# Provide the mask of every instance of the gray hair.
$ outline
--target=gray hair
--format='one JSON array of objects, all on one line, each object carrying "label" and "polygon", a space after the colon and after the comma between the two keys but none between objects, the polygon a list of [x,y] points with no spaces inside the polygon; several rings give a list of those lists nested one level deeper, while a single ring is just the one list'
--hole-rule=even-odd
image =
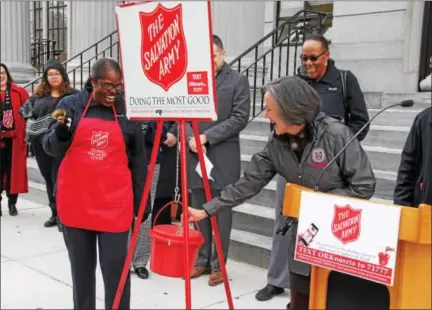
[{"label": "gray hair", "polygon": [[305,81],[295,76],[286,76],[270,82],[261,89],[262,94],[269,92],[275,99],[279,105],[280,112],[283,119],[287,124],[294,125],[300,125],[304,123],[310,123],[314,121],[321,109],[321,99],[316,91]]}]

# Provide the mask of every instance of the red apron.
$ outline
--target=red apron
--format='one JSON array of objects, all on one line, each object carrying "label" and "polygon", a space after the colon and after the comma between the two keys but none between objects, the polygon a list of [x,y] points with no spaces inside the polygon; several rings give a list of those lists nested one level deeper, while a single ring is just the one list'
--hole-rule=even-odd
[{"label": "red apron", "polygon": [[92,118],[84,118],[92,101],[92,96],[90,96],[77,127],[73,140],[61,164],[58,175],[56,200],[60,219],[63,224],[70,227],[106,232],[125,232],[131,227],[133,216],[133,196],[131,172],[128,167],[128,161],[124,139],[121,129],[117,121],[117,115],[113,106],[115,121],[108,121]]}]

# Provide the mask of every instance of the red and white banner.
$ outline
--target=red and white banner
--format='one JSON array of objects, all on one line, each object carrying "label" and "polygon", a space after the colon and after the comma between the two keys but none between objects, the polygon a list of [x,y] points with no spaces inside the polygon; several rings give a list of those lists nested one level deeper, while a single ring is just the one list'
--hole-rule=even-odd
[{"label": "red and white banner", "polygon": [[215,93],[212,37],[210,3],[206,1],[174,1],[158,2],[144,1],[120,5],[116,8],[117,22],[120,44],[122,68],[124,76],[127,117],[137,119],[203,119],[216,120]]},{"label": "red and white banner", "polygon": [[339,196],[307,192],[302,192],[295,256],[296,260],[317,266],[330,269],[386,285],[393,286],[399,230],[400,208],[393,206]]}]

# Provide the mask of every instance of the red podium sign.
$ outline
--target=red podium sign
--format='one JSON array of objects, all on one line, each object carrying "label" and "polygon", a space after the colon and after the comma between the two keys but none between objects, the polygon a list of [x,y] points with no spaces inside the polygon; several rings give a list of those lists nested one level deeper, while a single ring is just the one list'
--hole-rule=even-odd
[{"label": "red podium sign", "polygon": [[304,262],[321,267],[330,269],[391,286],[394,280],[400,216],[400,208],[372,203],[366,200],[356,200],[341,196],[329,195],[307,192],[302,192],[295,259]]}]

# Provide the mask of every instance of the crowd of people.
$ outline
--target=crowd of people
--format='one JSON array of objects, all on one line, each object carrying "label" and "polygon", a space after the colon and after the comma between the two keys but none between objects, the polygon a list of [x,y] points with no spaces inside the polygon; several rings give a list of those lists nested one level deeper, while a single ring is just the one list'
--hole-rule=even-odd
[{"label": "crowd of people", "polygon": [[[63,234],[71,265],[74,309],[95,309],[95,273],[98,251],[105,289],[105,308],[111,309],[127,252],[131,229],[135,225],[142,225],[131,268],[140,279],[150,278],[147,268],[150,252],[149,230],[153,225],[168,224],[179,219],[182,210],[176,202],[181,185],[177,126],[175,122],[165,121],[158,158],[158,178],[154,197],[149,197],[142,223],[135,223],[146,180],[149,159],[156,133],[156,121],[128,121],[124,102],[122,70],[117,61],[104,57],[94,63],[89,77],[82,90],[72,89],[66,70],[58,60],[47,61],[40,83],[32,95],[14,82],[6,64],[0,64],[0,188],[7,193],[9,216],[18,216],[18,195],[28,192],[27,161],[28,149],[34,155],[45,182],[51,216],[43,225],[48,228],[55,227]],[[191,127],[187,127],[189,189],[191,205],[189,209],[191,220],[197,220],[205,241],[199,253],[191,278],[208,275],[208,284],[213,287],[223,282],[219,259],[213,243],[210,216],[216,216],[220,232],[224,261],[228,260],[233,208],[259,193],[262,188],[275,177],[277,181],[275,204],[275,232],[287,219],[281,212],[284,188],[287,182],[313,188],[323,167],[316,159],[315,149],[323,150],[325,158],[333,158],[369,120],[366,103],[358,80],[352,72],[339,69],[331,58],[328,41],[321,35],[311,35],[304,40],[297,76],[282,77],[262,86],[266,118],[270,120],[271,135],[264,149],[255,154],[241,177],[240,135],[250,118],[250,87],[248,79],[225,63],[225,49],[221,38],[213,35],[213,51],[218,108],[217,121],[199,123],[199,141],[195,140]],[[417,116],[403,150],[394,196],[394,203],[415,208],[422,203],[432,204],[432,108],[427,108]],[[293,224],[286,235],[274,234],[267,283],[256,295],[257,300],[266,301],[288,289],[290,293],[289,309],[308,309],[311,266],[293,259],[297,225]],[[320,191],[368,200],[374,194],[376,181],[370,162],[360,143],[368,133],[367,127],[320,179]],[[213,165],[211,187],[212,201],[206,201],[202,179],[196,172],[198,142]],[[367,281],[335,272],[341,287],[348,287]],[[130,276],[128,276],[119,308],[130,309]],[[61,112],[53,119],[53,111]],[[160,209],[171,202],[170,208]],[[355,308],[359,303],[345,306]]]}]

